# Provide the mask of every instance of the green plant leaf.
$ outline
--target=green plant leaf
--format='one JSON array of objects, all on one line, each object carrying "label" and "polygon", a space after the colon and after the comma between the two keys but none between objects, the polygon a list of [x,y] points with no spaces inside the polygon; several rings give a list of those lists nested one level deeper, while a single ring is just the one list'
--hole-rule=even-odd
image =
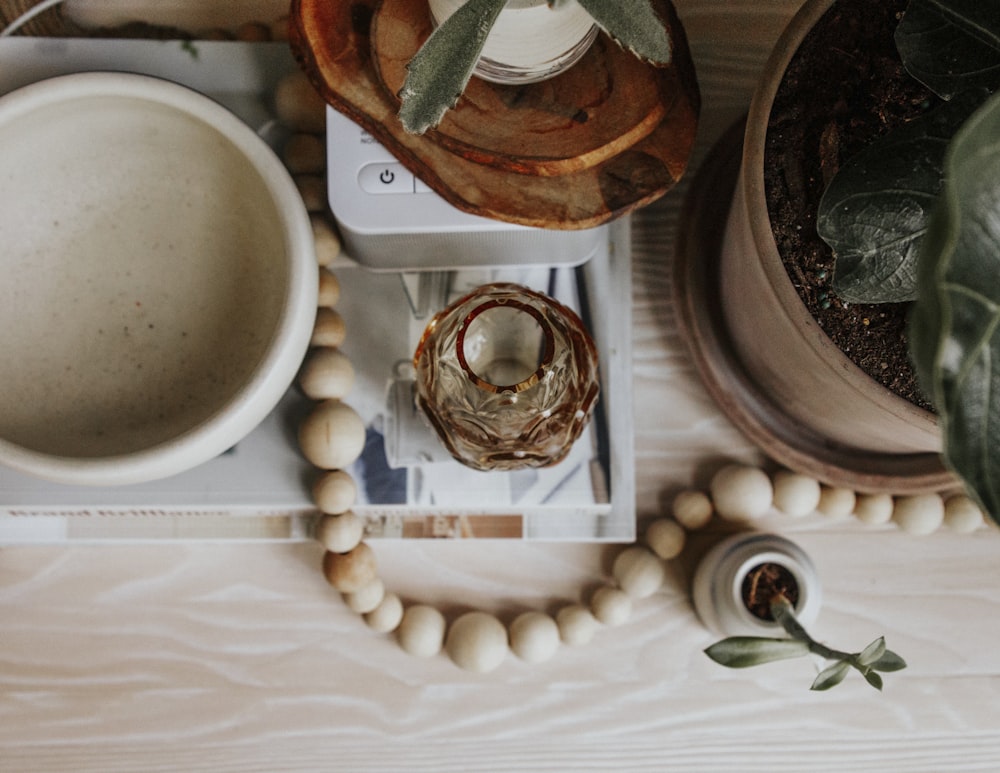
[{"label": "green plant leaf", "polygon": [[704,652],[714,661],[722,665],[733,668],[745,668],[774,661],[805,656],[809,653],[808,643],[792,639],[743,636],[725,638],[709,647]]},{"label": "green plant leaf", "polygon": [[878,659],[868,665],[871,669],[882,672],[893,672],[905,669],[907,665],[904,659],[894,652],[887,650]]},{"label": "green plant leaf", "polygon": [[407,75],[400,93],[401,105],[399,116],[405,130],[410,133],[421,134],[438,124],[448,109],[454,106],[468,83],[493,24],[506,4],[506,0],[469,0],[438,26],[409,63]]},{"label": "green plant leaf", "polygon": [[879,637],[862,651],[857,658],[858,663],[863,666],[870,667],[873,663],[878,661],[886,652],[886,647],[884,637]]},{"label": "green plant leaf", "polygon": [[993,92],[1000,84],[1000,5],[990,0],[911,0],[895,34],[896,46],[910,74],[942,97],[948,98],[969,88],[985,88]]},{"label": "green plant leaf", "polygon": [[853,303],[877,303],[910,301],[916,298],[917,268],[919,249],[933,206],[942,184],[944,158],[950,139],[986,97],[984,92],[969,92],[913,120],[870,144],[844,164],[828,185],[817,212],[817,231],[833,250],[836,260],[833,287],[843,300]]},{"label": "green plant leaf", "polygon": [[665,65],[672,61],[673,45],[664,22],[657,13],[650,0],[629,0],[625,3],[620,0],[578,0],[579,5],[583,7],[606,33],[620,45],[642,59],[658,64]]},{"label": "green plant leaf", "polygon": [[819,673],[811,686],[811,690],[822,691],[827,690],[841,683],[847,675],[851,667],[849,663],[845,661],[838,661]]},{"label": "green plant leaf", "polygon": [[945,161],[946,181],[920,257],[919,294],[910,325],[910,350],[923,387],[934,403],[943,429],[945,461],[963,478],[971,492],[996,521],[1000,515],[1000,279],[1000,95],[996,95],[971,117],[956,136]]},{"label": "green plant leaf", "polygon": [[860,671],[869,684],[880,691],[883,689],[883,681],[880,675],[873,670],[865,669]]}]

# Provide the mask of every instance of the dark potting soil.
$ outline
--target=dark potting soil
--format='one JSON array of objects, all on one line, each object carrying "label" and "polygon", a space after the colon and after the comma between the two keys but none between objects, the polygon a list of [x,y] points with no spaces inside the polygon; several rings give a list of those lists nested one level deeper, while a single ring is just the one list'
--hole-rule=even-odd
[{"label": "dark potting soil", "polygon": [[838,347],[867,374],[904,398],[926,409],[931,407],[918,388],[908,353],[905,325],[909,304],[854,305],[842,302],[831,287],[835,261],[831,250],[815,231],[816,213],[825,185],[841,165],[869,141],[936,105],[939,99],[906,73],[893,42],[893,33],[906,6],[906,0],[837,0],[805,39],[788,68],[773,105],[765,152],[765,188],[773,231],[788,274],[809,311]]},{"label": "dark potting soil", "polygon": [[745,606],[752,614],[760,619],[770,621],[774,620],[771,610],[771,601],[783,595],[794,608],[799,602],[799,588],[794,576],[787,568],[779,564],[769,562],[756,566],[744,577],[741,588],[741,596]]}]

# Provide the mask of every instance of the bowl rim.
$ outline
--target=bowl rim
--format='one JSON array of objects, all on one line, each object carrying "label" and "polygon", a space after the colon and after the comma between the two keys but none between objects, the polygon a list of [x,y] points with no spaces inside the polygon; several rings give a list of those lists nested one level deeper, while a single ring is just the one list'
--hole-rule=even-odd
[{"label": "bowl rim", "polygon": [[310,217],[290,173],[270,146],[235,114],[202,92],[163,78],[130,72],[90,71],[51,77],[26,85],[0,97],[0,122],[6,123],[64,100],[78,101],[114,97],[158,104],[185,113],[218,132],[255,167],[285,227],[283,236],[288,258],[288,279],[277,326],[262,358],[246,382],[222,410],[174,438],[139,451],[116,455],[77,457],[45,453],[0,438],[0,462],[16,470],[58,483],[103,486],[139,483],[168,477],[199,465],[230,449],[252,431],[276,406],[294,380],[310,342],[314,325],[318,287],[318,271]]}]

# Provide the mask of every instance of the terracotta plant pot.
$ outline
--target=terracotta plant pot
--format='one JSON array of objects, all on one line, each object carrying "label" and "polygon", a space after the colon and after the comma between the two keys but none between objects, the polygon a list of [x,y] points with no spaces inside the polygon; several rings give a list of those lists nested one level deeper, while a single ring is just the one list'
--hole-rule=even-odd
[{"label": "terracotta plant pot", "polygon": [[938,452],[942,444],[935,416],[885,388],[861,371],[830,339],[810,315],[789,279],[770,228],[764,189],[764,143],[772,103],[786,67],[804,37],[835,0],[809,0],[792,20],[775,48],[751,104],[747,122],[742,163],[721,257],[723,308],[733,341],[753,378],[794,418],[837,442],[862,449],[899,453]]},{"label": "terracotta plant pot", "polygon": [[[786,70],[803,40],[835,0],[807,0],[782,34],[767,63],[751,103],[743,133],[734,128],[704,165],[697,181],[688,200],[687,232],[682,232],[675,278],[675,298],[699,369],[714,397],[740,428],[781,464],[813,475],[827,483],[868,491],[912,492],[955,488],[956,480],[940,459],[941,439],[936,416],[886,388],[863,371],[825,333],[800,298],[781,259],[772,231],[765,195],[765,143],[772,106]],[[719,210],[720,186],[736,179],[730,208]],[[723,236],[718,237],[718,218],[726,218]]]},{"label": "terracotta plant pot", "polygon": [[796,544],[778,535],[762,533],[740,533],[727,538],[713,547],[699,562],[692,582],[692,597],[697,614],[708,629],[719,636],[784,636],[780,624],[754,615],[744,602],[746,578],[763,565],[778,566],[787,572],[795,587],[797,598],[792,601],[796,619],[806,627],[816,620],[821,604],[821,584],[811,560]]}]

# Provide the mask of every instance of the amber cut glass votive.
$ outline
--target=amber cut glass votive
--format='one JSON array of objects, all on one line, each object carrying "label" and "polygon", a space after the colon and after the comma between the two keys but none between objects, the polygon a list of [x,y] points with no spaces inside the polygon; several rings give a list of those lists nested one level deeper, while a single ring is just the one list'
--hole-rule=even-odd
[{"label": "amber cut glass votive", "polygon": [[549,296],[517,284],[496,282],[476,289],[438,313],[425,329],[414,356],[416,375],[416,401],[451,454],[459,461],[478,470],[506,470],[554,465],[564,458],[589,421],[599,393],[598,360],[595,344],[577,313]]}]

